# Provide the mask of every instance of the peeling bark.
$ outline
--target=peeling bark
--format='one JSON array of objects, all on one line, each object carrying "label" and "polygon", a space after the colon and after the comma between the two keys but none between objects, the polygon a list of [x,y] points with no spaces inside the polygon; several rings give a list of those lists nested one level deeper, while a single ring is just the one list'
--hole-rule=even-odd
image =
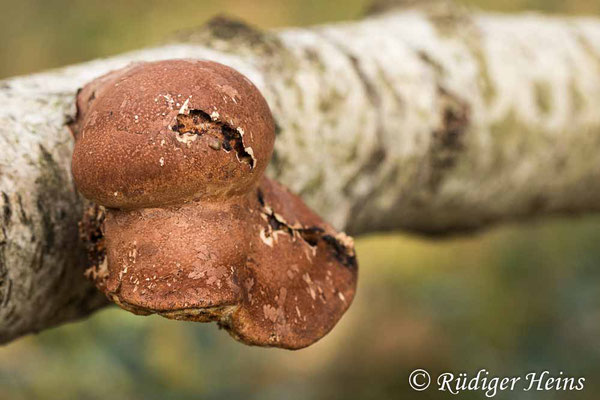
[{"label": "peeling bark", "polygon": [[261,33],[241,23],[218,19],[202,30],[185,33],[170,44],[44,73],[0,81],[0,278],[0,341],[6,342],[18,336],[86,315],[105,302],[82,276],[86,266],[84,246],[77,238],[77,226],[85,208],[74,188],[70,172],[72,141],[66,125],[74,116],[76,90],[93,78],[134,61],[176,58],[206,58],[232,66],[250,78],[260,88],[271,105],[279,132],[269,174],[303,196],[307,203],[337,227],[355,234],[379,230],[402,229],[434,234],[476,229],[498,222],[539,215],[592,212],[600,209],[600,60],[600,20],[591,18],[554,18],[537,15],[464,14],[432,9],[379,14],[358,22]]}]

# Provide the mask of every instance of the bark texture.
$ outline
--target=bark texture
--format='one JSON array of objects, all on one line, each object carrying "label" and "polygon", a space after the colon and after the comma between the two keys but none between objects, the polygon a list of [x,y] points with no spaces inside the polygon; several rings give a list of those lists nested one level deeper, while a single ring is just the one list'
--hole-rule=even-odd
[{"label": "bark texture", "polygon": [[65,124],[73,117],[75,93],[83,84],[104,73],[134,61],[176,58],[204,58],[230,65],[249,77],[264,92],[278,125],[274,156],[268,173],[301,195],[307,203],[335,226],[355,234],[379,230],[402,229],[434,234],[476,229],[496,222],[538,215],[591,212],[600,209],[600,67],[600,20],[591,18],[554,18],[537,15],[466,14],[441,8],[378,14],[362,21],[261,33],[240,23],[217,19],[201,30],[186,33],[170,44],[44,73],[0,81],[0,342],[88,314],[105,302],[83,277],[85,254],[77,239],[77,223],[82,214],[82,200],[76,193],[70,173],[71,136]]}]

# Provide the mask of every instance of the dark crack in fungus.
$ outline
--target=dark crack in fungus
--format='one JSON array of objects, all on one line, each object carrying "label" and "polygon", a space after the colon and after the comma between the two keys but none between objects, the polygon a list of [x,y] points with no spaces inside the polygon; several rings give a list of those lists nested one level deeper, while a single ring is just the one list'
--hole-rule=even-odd
[{"label": "dark crack in fungus", "polygon": [[176,123],[170,128],[181,135],[189,134],[200,135],[206,134],[214,138],[208,145],[215,150],[223,149],[226,153],[235,150],[238,160],[247,163],[252,168],[254,168],[255,160],[252,154],[252,149],[244,146],[242,130],[238,128],[237,130],[225,123],[212,120],[208,114],[201,110],[189,110],[189,112],[178,114],[176,118]]},{"label": "dark crack in fungus", "polygon": [[281,215],[277,214],[270,206],[265,204],[263,195],[259,188],[258,195],[259,202],[262,207],[261,213],[268,224],[268,232],[264,233],[264,237],[267,239],[272,237],[276,239],[275,233],[279,231],[283,232],[292,237],[297,237],[303,240],[311,247],[316,247],[319,241],[323,241],[327,246],[327,248],[341,264],[349,268],[356,269],[357,265],[353,240],[348,236],[343,233],[338,234],[335,236],[326,233],[325,229],[318,226],[290,226]]}]

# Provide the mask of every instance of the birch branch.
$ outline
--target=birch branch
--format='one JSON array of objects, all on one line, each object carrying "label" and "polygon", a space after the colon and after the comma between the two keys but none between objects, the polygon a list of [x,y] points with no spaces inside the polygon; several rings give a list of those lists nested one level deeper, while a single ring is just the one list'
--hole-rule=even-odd
[{"label": "birch branch", "polygon": [[362,21],[261,33],[236,22],[215,20],[203,30],[189,33],[169,44],[44,73],[0,81],[0,278],[0,342],[86,315],[105,302],[83,277],[85,254],[77,239],[77,224],[82,214],[82,200],[75,191],[70,173],[71,136],[65,124],[73,117],[75,92],[87,81],[133,61],[175,58],[206,58],[232,66],[254,81],[270,103],[278,126],[275,155],[268,173],[301,195],[307,203],[337,227],[357,234],[381,230],[401,229],[427,233],[444,233],[481,228],[493,223],[541,215],[593,212],[600,207],[600,20],[592,18],[554,18],[537,15],[457,14],[413,10],[374,16]]}]

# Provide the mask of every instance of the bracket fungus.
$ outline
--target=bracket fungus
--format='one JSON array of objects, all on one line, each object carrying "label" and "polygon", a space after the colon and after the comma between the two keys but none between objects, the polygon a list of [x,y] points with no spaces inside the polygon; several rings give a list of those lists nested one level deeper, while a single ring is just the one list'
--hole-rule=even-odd
[{"label": "bracket fungus", "polygon": [[198,321],[216,321],[237,339],[248,344],[296,349],[310,345],[329,332],[349,306],[355,293],[357,266],[352,238],[337,232],[284,187],[264,176],[274,145],[274,122],[268,105],[256,87],[245,77],[229,67],[213,62],[194,60],[169,60],[134,64],[98,78],[85,86],[77,95],[77,115],[71,126],[75,140],[72,170],[77,189],[95,204],[80,225],[90,247],[93,263],[88,272],[107,297],[121,307],[136,314],[158,314],[171,319]]}]

